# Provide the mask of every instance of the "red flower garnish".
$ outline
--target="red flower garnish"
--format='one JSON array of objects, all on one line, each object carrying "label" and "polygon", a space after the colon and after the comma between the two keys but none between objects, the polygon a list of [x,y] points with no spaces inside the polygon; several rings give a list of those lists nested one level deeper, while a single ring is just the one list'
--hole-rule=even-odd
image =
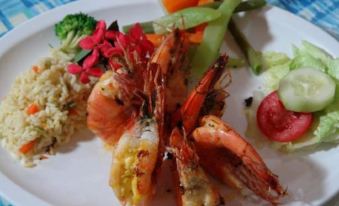
[{"label": "red flower garnish", "polygon": [[80,82],[84,84],[86,84],[90,82],[90,80],[88,76],[89,75],[84,72],[80,74]]},{"label": "red flower garnish", "polygon": [[72,74],[78,74],[82,72],[83,68],[77,64],[72,64],[68,65],[68,72]]},{"label": "red flower garnish", "polygon": [[86,84],[90,82],[89,76],[100,77],[103,73],[102,69],[98,67],[86,68],[84,68],[76,64],[71,64],[69,65],[68,66],[68,72],[75,75],[80,74],[80,82],[84,84]]},{"label": "red flower garnish", "polygon": [[92,35],[84,38],[79,42],[79,45],[82,49],[87,50],[91,50],[93,49],[104,40],[106,30],[106,26],[105,22],[101,20],[97,22],[96,28]]},{"label": "red flower garnish", "polygon": [[104,41],[101,45],[98,46],[98,47],[101,53],[104,57],[109,58],[113,56],[119,56],[123,55],[123,53],[122,49],[117,47],[113,47],[111,43],[109,41],[105,40]]},{"label": "red flower garnish", "polygon": [[111,40],[115,40],[116,36],[116,32],[114,31],[108,31],[110,30],[106,31],[105,35],[105,39]]},{"label": "red flower garnish", "polygon": [[97,48],[95,48],[91,54],[87,57],[86,58],[83,63],[83,66],[84,68],[88,68],[92,67],[98,63],[99,59],[99,52]]},{"label": "red flower garnish", "polygon": [[85,84],[90,82],[89,76],[100,77],[103,73],[102,69],[94,66],[98,63],[99,57],[99,53],[98,49],[94,49],[92,53],[85,59],[82,66],[81,66],[77,64],[70,64],[68,67],[68,72],[72,74],[80,74],[80,82]]},{"label": "red flower garnish", "polygon": [[68,72],[76,75],[80,75],[80,81],[85,84],[90,81],[89,76],[99,77],[104,73],[97,65],[101,56],[106,59],[110,67],[114,70],[124,67],[132,70],[136,63],[145,63],[154,52],[154,46],[146,37],[140,24],[135,24],[126,35],[117,31],[107,30],[105,22],[101,20],[97,22],[96,28],[92,35],[84,38],[80,41],[79,46],[85,50],[92,50],[91,54],[85,58],[81,66],[77,64],[70,64],[68,67]]},{"label": "red flower garnish", "polygon": [[154,45],[149,41],[144,33],[140,24],[138,23],[137,23],[129,30],[128,34],[130,37],[132,45],[133,45],[138,52],[138,53],[141,57],[145,57],[147,54],[151,55],[154,51]]}]

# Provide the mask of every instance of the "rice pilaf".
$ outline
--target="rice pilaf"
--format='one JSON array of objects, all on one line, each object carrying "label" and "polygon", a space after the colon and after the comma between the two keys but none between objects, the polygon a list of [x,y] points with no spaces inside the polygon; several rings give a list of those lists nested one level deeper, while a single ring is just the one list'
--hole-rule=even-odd
[{"label": "rice pilaf", "polygon": [[30,70],[17,77],[9,93],[0,104],[0,138],[3,147],[22,162],[24,166],[30,167],[35,165],[35,160],[41,158],[43,154],[54,154],[54,148],[68,142],[76,130],[85,125],[86,121],[86,110],[87,98],[94,83],[86,84],[82,84],[78,81],[76,76],[68,73],[66,69],[69,63],[67,59],[51,57],[48,57],[41,60],[37,66],[33,66]]}]

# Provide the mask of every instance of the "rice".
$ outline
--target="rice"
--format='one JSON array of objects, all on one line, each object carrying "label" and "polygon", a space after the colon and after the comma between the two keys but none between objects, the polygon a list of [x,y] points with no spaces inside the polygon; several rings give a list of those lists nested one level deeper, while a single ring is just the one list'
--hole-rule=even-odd
[{"label": "rice", "polygon": [[[69,74],[66,70],[68,59],[54,56],[42,59],[35,67],[17,77],[8,94],[0,104],[0,139],[3,147],[22,162],[24,166],[30,167],[35,165],[36,160],[43,157],[45,153],[53,154],[55,147],[62,145],[68,142],[75,131],[84,126],[86,122],[86,105],[89,94],[94,83],[93,78],[91,83],[85,85],[80,83],[75,75]],[[37,105],[39,109],[35,114],[28,114],[28,109],[31,104]],[[23,146],[33,142],[35,144],[26,152],[21,151]]]}]

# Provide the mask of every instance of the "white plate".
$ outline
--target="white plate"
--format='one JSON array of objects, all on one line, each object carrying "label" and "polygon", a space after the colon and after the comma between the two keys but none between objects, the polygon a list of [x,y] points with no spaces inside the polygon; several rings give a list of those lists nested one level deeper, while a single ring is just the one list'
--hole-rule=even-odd
[{"label": "white plate", "polygon": [[[41,162],[39,166],[32,169],[23,168],[2,149],[0,149],[0,194],[16,206],[37,205],[98,205],[102,206],[118,204],[111,190],[108,186],[108,176],[111,159],[109,152],[104,150],[100,141],[85,130],[76,137],[72,143],[64,148],[55,156]],[[132,1],[118,0],[83,0],[56,9],[41,15],[15,29],[0,39],[0,99],[6,95],[15,77],[21,72],[25,71],[40,58],[48,54],[48,43],[56,44],[56,40],[53,34],[53,24],[61,19],[66,14],[81,11],[88,13],[99,19],[110,21],[118,19],[121,26],[138,21],[146,21],[162,15],[161,8],[156,0],[136,0]],[[280,178],[282,184],[288,187],[289,196],[285,201],[287,205],[320,205],[334,195],[339,189],[339,148],[333,148],[320,150],[307,154],[281,155],[268,148],[259,151],[269,166]],[[270,7],[263,10],[252,12],[237,20],[255,48],[262,50],[273,50],[291,53],[291,44],[300,44],[301,40],[307,40],[323,48],[335,56],[339,56],[339,46],[338,42],[322,30],[299,18],[279,9]],[[247,69],[233,71],[233,81],[230,91],[232,95],[227,101],[228,107],[224,119],[231,123],[239,132],[243,133],[246,127],[246,121],[243,112],[243,99],[249,96],[258,85],[255,79],[251,77]],[[236,51],[235,47],[230,38],[226,38],[232,51]],[[157,201],[167,202],[169,198],[160,197]],[[166,193],[163,187],[160,192],[162,194]]]}]

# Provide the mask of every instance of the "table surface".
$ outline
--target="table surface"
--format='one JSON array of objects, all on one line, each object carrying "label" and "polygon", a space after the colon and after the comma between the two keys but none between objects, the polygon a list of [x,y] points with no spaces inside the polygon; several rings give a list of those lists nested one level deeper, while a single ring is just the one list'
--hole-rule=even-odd
[{"label": "table surface", "polygon": [[[271,4],[279,7],[298,15],[322,28],[337,39],[339,41],[339,0],[266,0]],[[0,0],[0,37],[2,36],[15,27],[31,18],[56,7],[78,0]],[[339,206],[339,194],[337,196],[326,204],[326,206]],[[11,204],[0,198],[0,206],[11,206]]]}]

